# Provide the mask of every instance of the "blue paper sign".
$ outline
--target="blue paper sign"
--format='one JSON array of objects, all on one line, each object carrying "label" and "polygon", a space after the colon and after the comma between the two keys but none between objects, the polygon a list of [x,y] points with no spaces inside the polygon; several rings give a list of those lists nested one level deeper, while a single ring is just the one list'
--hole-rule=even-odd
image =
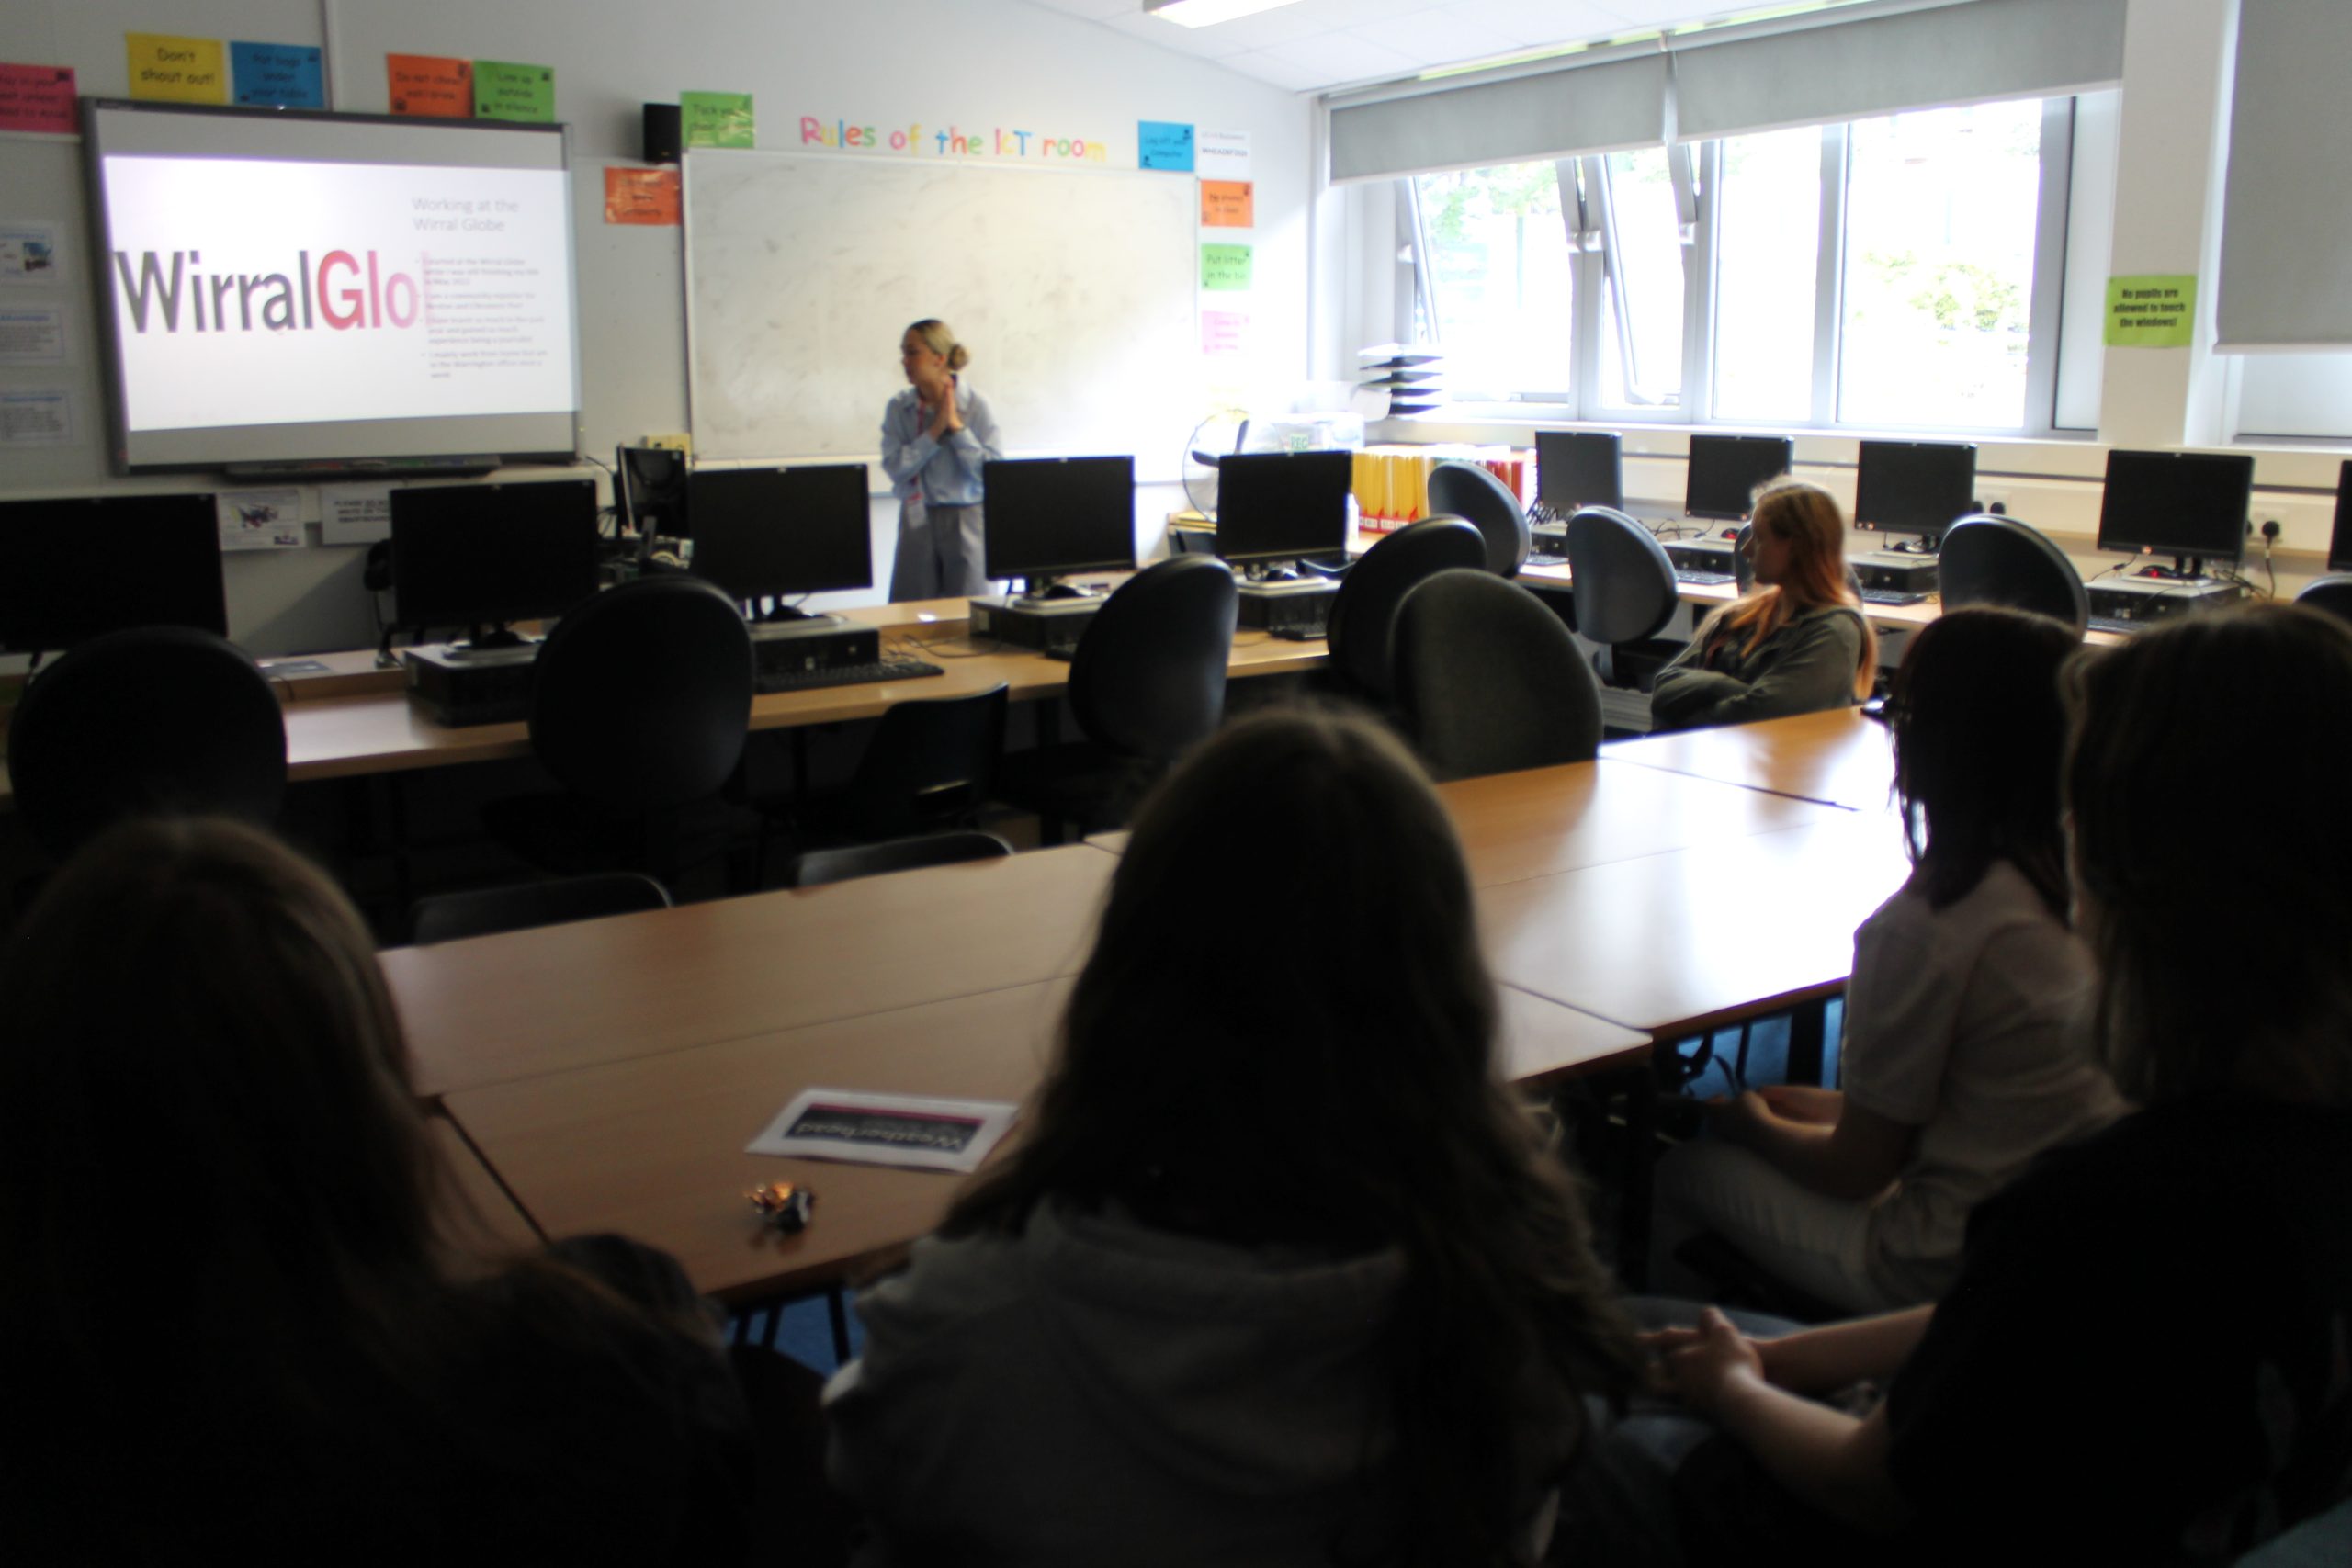
[{"label": "blue paper sign", "polygon": [[324,108],[321,51],[318,47],[233,41],[230,44],[234,101],[237,105],[314,108]]},{"label": "blue paper sign", "polygon": [[1141,121],[1138,125],[1139,168],[1149,170],[1160,170],[1189,173],[1194,169],[1194,127],[1187,123]]}]

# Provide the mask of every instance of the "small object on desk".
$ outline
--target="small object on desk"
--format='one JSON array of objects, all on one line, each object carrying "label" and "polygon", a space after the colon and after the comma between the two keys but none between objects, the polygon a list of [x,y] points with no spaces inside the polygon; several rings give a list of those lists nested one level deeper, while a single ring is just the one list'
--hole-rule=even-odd
[{"label": "small object on desk", "polygon": [[797,1234],[806,1229],[810,1221],[816,1196],[812,1189],[801,1184],[783,1182],[770,1184],[754,1189],[747,1195],[753,1208],[759,1212],[770,1227],[786,1234]]},{"label": "small object on desk", "polygon": [[1271,630],[1269,636],[1276,639],[1300,642],[1323,639],[1327,635],[1327,627],[1317,626],[1279,626]]},{"label": "small object on desk", "polygon": [[762,694],[835,687],[873,682],[944,675],[944,667],[913,658],[885,658],[876,662],[835,666],[830,669],[789,671],[762,671],[755,676],[755,691]]},{"label": "small object on desk", "polygon": [[325,674],[330,671],[328,665],[322,660],[311,659],[281,659],[259,661],[258,667],[266,674],[273,677]]},{"label": "small object on desk", "polygon": [[1675,574],[1678,583],[1695,586],[1718,586],[1733,583],[1736,580],[1732,573],[1681,568],[1677,568]]},{"label": "small object on desk", "polygon": [[2087,618],[2086,630],[2122,635],[2131,635],[2140,630],[2146,623],[2117,617],[2094,615]]},{"label": "small object on desk", "polygon": [[1863,604],[1887,605],[1905,605],[1924,603],[1928,595],[1924,593],[1891,589],[1863,588],[1860,595]]},{"label": "small object on desk", "polygon": [[967,1172],[976,1168],[1011,1126],[1018,1108],[1011,1102],[965,1100],[813,1088],[802,1090],[746,1148],[747,1153]]}]

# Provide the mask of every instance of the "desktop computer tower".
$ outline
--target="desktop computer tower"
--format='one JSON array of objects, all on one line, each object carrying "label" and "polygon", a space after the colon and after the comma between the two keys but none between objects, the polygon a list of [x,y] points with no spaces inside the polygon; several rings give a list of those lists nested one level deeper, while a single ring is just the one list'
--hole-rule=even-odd
[{"label": "desktop computer tower", "polygon": [[1051,654],[1074,651],[1088,624],[1105,601],[1104,597],[1041,600],[1012,596],[974,597],[969,603],[969,635],[975,638],[989,638]]},{"label": "desktop computer tower", "polygon": [[1676,570],[1720,573],[1727,577],[1736,577],[1734,543],[1728,539],[1703,538],[1664,541],[1664,549]]},{"label": "desktop computer tower", "polygon": [[1939,592],[1939,569],[1935,557],[1883,551],[1874,551],[1848,557],[1848,562],[1861,588],[1925,597]]},{"label": "desktop computer tower", "polygon": [[752,631],[755,671],[761,675],[816,671],[876,662],[879,660],[880,636],[877,628],[852,624],[835,615],[822,615],[798,620],[752,623]]},{"label": "desktop computer tower", "polygon": [[409,697],[436,723],[450,728],[523,721],[528,717],[529,700],[539,643],[533,641],[520,646],[476,650],[444,644],[404,649]]},{"label": "desktop computer tower", "polygon": [[2142,625],[2228,604],[2244,596],[2245,590],[2238,584],[2199,580],[2119,578],[2091,583],[2086,587],[2091,617]]},{"label": "desktop computer tower", "polygon": [[1242,582],[1238,585],[1238,624],[1240,627],[1276,632],[1296,631],[1314,636],[1322,636],[1339,589],[1335,582],[1310,578],[1290,582]]}]

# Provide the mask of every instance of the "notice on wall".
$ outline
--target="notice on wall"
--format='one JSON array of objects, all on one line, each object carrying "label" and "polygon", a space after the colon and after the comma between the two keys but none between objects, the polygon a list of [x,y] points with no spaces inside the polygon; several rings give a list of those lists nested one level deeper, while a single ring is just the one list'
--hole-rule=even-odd
[{"label": "notice on wall", "polygon": [[317,47],[253,42],[232,41],[229,46],[235,104],[243,106],[314,108],[324,108],[321,49]]},{"label": "notice on wall", "polygon": [[220,40],[133,32],[125,35],[130,92],[132,98],[173,102],[220,104],[229,101],[225,52]]},{"label": "notice on wall", "polygon": [[1205,180],[1201,181],[1201,222],[1203,227],[1224,228],[1250,228],[1254,226],[1253,186],[1250,182]]},{"label": "notice on wall", "polygon": [[1229,243],[1207,243],[1201,246],[1201,288],[1211,291],[1237,291],[1250,289],[1253,279],[1253,251],[1250,245]]},{"label": "notice on wall", "polygon": [[76,439],[77,419],[71,392],[61,387],[0,389],[0,445],[18,446],[58,446],[73,445]]},{"label": "notice on wall", "polygon": [[391,113],[401,116],[471,118],[473,114],[472,62],[465,60],[390,53],[385,58]]},{"label": "notice on wall", "polygon": [[0,366],[54,365],[64,362],[66,339],[64,309],[57,305],[20,306],[0,305]]},{"label": "notice on wall", "polygon": [[680,93],[682,142],[684,146],[749,149],[756,146],[753,99],[750,94],[693,91]]},{"label": "notice on wall", "polygon": [[2163,347],[2187,347],[2192,341],[2197,282],[2194,275],[2138,275],[2109,277],[2104,340],[2107,346]]},{"label": "notice on wall", "polygon": [[1138,125],[1138,164],[1141,169],[1189,173],[1194,169],[1193,127],[1188,123],[1140,121]]},{"label": "notice on wall", "polygon": [[474,65],[474,115],[479,118],[530,123],[552,123],[554,119],[554,73],[549,66],[488,61],[475,61]]},{"label": "notice on wall", "polygon": [[391,485],[336,486],[322,490],[322,543],[325,545],[368,545],[390,537]]},{"label": "notice on wall", "polygon": [[1228,358],[1239,356],[1247,353],[1250,316],[1243,312],[1222,310],[1204,310],[1201,314],[1202,353],[1209,358]]},{"label": "notice on wall", "polygon": [[1221,130],[1204,129],[1198,131],[1196,139],[1196,157],[1198,173],[1204,180],[1243,181],[1252,179],[1250,133],[1245,130]]},{"label": "notice on wall", "polygon": [[680,171],[675,168],[639,168],[607,166],[605,172],[605,221],[611,225],[680,226],[682,209]]},{"label": "notice on wall", "polygon": [[77,87],[74,71],[70,67],[0,62],[0,131],[21,131],[71,135],[78,130],[76,116]]},{"label": "notice on wall", "polygon": [[0,285],[48,285],[62,281],[58,243],[59,225],[48,221],[0,220]]},{"label": "notice on wall", "polygon": [[300,520],[301,492],[298,486],[274,489],[222,491],[215,495],[220,547],[223,551],[300,548],[305,542]]}]

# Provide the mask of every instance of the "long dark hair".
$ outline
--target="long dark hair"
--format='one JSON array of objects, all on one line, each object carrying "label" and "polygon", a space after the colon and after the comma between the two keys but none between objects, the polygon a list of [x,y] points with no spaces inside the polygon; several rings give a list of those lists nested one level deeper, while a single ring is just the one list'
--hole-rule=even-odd
[{"label": "long dark hair", "polygon": [[2080,639],[2055,619],[2011,609],[1984,606],[1951,611],[1917,632],[1892,682],[1888,708],[1896,761],[1894,786],[1903,809],[1907,846],[1929,907],[1940,909],[1973,892],[1995,860],[2007,859],[2023,874],[2054,915],[2065,919],[2070,903],[2058,794],[2067,728],[2059,675]]},{"label": "long dark hair", "polygon": [[1876,636],[1846,574],[1843,548],[1845,519],[1834,496],[1817,485],[1783,477],[1762,487],[1756,492],[1750,527],[1792,545],[1787,581],[1761,587],[1712,614],[1694,635],[1703,647],[1716,634],[1747,633],[1744,651],[1752,653],[1766,638],[1801,615],[1829,605],[1843,605],[1855,610],[1862,632],[1853,687],[1857,702],[1868,696],[1875,682],[1878,655]]},{"label": "long dark hair", "polygon": [[[1170,776],[1140,813],[1063,1022],[1060,1049],[1020,1150],[955,1205],[944,1232],[1018,1231],[1041,1199],[1090,1207],[1116,1200],[1148,1224],[1241,1244],[1283,1243],[1340,1256],[1394,1247],[1404,1254],[1407,1280],[1386,1339],[1394,1445],[1389,1480],[1406,1526],[1396,1562],[1501,1562],[1526,1497],[1511,1439],[1528,1377],[1546,1371],[1572,1390],[1613,1394],[1632,1385],[1637,1356],[1590,1245],[1577,1186],[1496,1075],[1497,996],[1478,950],[1470,887],[1452,824],[1416,765],[1394,739],[1365,720],[1287,712],[1236,721]],[[1235,912],[1242,898],[1269,912],[1262,929]]]},{"label": "long dark hair", "polygon": [[[2352,627],[2311,608],[2267,605],[2168,620],[2113,651],[2086,650],[2068,672],[2075,725],[2066,779],[2081,927],[2100,973],[2095,1021],[2098,1047],[2121,1092],[2144,1104],[2237,1092],[2352,1108],[2352,836],[2338,829],[2352,769]],[[2247,829],[2214,841],[2198,829],[2245,818]],[[2234,954],[2249,965],[2236,982],[2216,977]]]}]

